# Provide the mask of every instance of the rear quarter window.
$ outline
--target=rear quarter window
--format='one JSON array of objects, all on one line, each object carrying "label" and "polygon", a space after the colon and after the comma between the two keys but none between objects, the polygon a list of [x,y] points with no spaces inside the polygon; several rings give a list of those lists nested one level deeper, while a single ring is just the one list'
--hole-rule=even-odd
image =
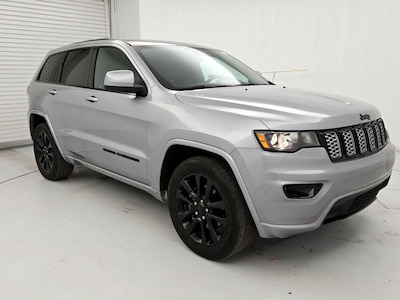
[{"label": "rear quarter window", "polygon": [[38,80],[38,81],[52,83],[59,83],[60,81],[62,65],[66,55],[66,52],[61,52],[52,55],[47,59],[39,75]]}]

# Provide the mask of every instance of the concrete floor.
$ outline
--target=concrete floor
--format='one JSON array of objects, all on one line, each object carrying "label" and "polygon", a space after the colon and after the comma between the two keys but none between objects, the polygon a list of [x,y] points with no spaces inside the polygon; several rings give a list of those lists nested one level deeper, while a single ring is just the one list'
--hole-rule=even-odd
[{"label": "concrete floor", "polygon": [[398,158],[389,186],[378,195],[378,200],[365,210],[349,219],[329,224],[316,231],[283,240],[257,240],[247,250],[223,262],[213,262],[200,258],[187,249],[176,234],[169,217],[168,207],[141,191],[83,168],[77,168],[69,179],[57,182],[51,182],[44,179],[36,169],[31,147],[0,150],[0,299],[97,299],[324,299],[399,299],[400,289],[400,163]]}]

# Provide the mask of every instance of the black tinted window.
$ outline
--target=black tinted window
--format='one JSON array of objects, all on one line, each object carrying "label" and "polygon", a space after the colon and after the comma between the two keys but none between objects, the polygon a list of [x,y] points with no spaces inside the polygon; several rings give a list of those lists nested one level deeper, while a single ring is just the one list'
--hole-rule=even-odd
[{"label": "black tinted window", "polygon": [[179,90],[207,88],[232,86],[261,85],[267,85],[270,83],[260,75],[236,59],[222,51],[209,49],[198,48],[194,48],[183,46],[172,46],[139,46],[135,47],[136,50],[157,78],[161,84],[170,89]]},{"label": "black tinted window", "polygon": [[61,83],[68,85],[83,87],[87,87],[87,74],[89,66],[90,60],[90,49],[79,49],[77,50],[73,50],[68,52],[62,71],[61,79]]},{"label": "black tinted window", "polygon": [[104,89],[104,81],[105,75],[108,71],[121,70],[132,70],[135,74],[136,80],[138,77],[133,66],[129,60],[122,51],[118,49],[109,47],[105,47],[98,50],[98,51],[94,76],[94,88],[99,89]]},{"label": "black tinted window", "polygon": [[46,82],[55,83],[59,83],[60,79],[62,64],[64,60],[66,53],[67,52],[62,52],[60,53],[54,54],[49,57],[45,63],[40,73],[39,77],[39,81]]}]

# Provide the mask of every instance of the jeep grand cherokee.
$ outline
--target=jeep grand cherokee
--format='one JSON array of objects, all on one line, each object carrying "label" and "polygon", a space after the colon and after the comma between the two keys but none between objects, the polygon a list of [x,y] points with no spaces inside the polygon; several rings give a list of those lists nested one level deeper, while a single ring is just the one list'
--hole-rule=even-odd
[{"label": "jeep grand cherokee", "polygon": [[71,175],[74,165],[82,165],[148,192],[156,198],[169,203],[169,211],[176,230],[184,243],[197,254],[215,260],[231,256],[248,246],[257,234],[264,238],[278,237],[282,238],[313,230],[328,222],[344,218],[361,210],[374,201],[378,192],[388,183],[395,157],[395,148],[390,142],[381,114],[374,106],[352,99],[279,86],[268,81],[245,65],[223,51],[188,44],[142,41],[128,41],[104,39],[77,43],[50,51],[39,68],[28,88],[30,127],[37,165],[44,177],[50,180],[58,180]]}]

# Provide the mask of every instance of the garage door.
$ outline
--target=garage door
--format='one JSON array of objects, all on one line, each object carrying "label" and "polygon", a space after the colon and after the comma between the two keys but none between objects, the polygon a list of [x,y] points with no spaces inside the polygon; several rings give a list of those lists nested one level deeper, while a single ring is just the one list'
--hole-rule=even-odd
[{"label": "garage door", "polygon": [[27,106],[26,88],[44,56],[50,49],[74,42],[89,39],[108,37],[106,8],[103,0],[55,0],[51,1],[39,0],[0,0],[0,148],[22,144],[30,140],[27,118],[28,104]]}]

